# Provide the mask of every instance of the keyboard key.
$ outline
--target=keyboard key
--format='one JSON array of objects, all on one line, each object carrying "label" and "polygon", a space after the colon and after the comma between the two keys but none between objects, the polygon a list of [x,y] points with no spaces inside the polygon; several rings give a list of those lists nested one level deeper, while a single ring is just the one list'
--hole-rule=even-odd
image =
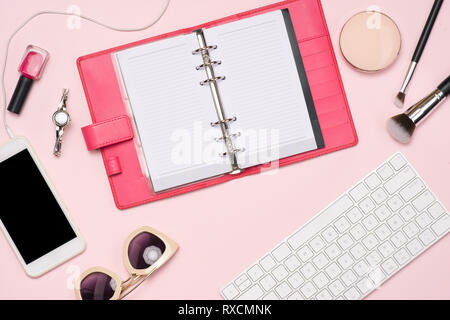
[{"label": "keyboard key", "polygon": [[417,239],[412,239],[406,246],[408,250],[409,250],[412,255],[415,255],[420,252],[423,248],[423,247],[419,240]]},{"label": "keyboard key", "polygon": [[429,230],[427,229],[419,235],[419,238],[425,246],[427,246],[433,242],[436,238],[433,233]]},{"label": "keyboard key", "polygon": [[428,211],[434,219],[436,219],[442,215],[445,211],[443,207],[437,202],[428,208]]},{"label": "keyboard key", "polygon": [[260,263],[262,267],[263,267],[265,271],[270,271],[274,266],[275,268],[276,263],[274,259],[269,255],[268,255],[261,259]]},{"label": "keyboard key", "polygon": [[385,191],[381,188],[379,188],[371,194],[372,199],[378,204],[380,204],[384,202],[388,197],[388,196]]},{"label": "keyboard key", "polygon": [[396,192],[405,185],[416,176],[416,175],[409,165],[403,169],[395,176],[384,184],[385,189],[387,190],[389,194],[392,194]]},{"label": "keyboard key", "polygon": [[349,220],[354,224],[358,222],[363,216],[363,215],[358,207],[353,207],[352,209],[348,211],[346,215]]},{"label": "keyboard key", "polygon": [[298,252],[297,250],[297,254],[303,262],[305,262],[307,261],[314,255],[312,251],[308,246],[303,246]]},{"label": "keyboard key", "polygon": [[418,197],[412,201],[413,206],[420,212],[422,211],[435,201],[435,199],[431,192],[427,190],[427,191],[424,192]]},{"label": "keyboard key", "polygon": [[355,260],[358,260],[366,254],[366,251],[362,245],[358,243],[353,247],[350,250],[351,255],[353,256]]},{"label": "keyboard key", "polygon": [[265,275],[260,281],[260,283],[265,290],[268,291],[272,289],[276,284],[276,282],[270,274]]},{"label": "keyboard key", "polygon": [[404,234],[400,231],[399,231],[393,235],[390,239],[392,243],[393,243],[396,248],[400,248],[400,247],[404,246],[407,241],[407,239]]},{"label": "keyboard key", "polygon": [[301,267],[300,270],[301,272],[306,279],[308,279],[312,277],[316,272],[317,271],[315,267],[310,263],[308,263]]},{"label": "keyboard key", "polygon": [[374,289],[374,285],[371,280],[368,279],[370,278],[365,277],[357,283],[357,286],[360,291],[363,295],[367,293],[373,289]]},{"label": "keyboard key", "polygon": [[327,276],[322,272],[321,272],[313,278],[313,281],[314,283],[318,289],[321,289],[326,286],[329,282],[329,280]]},{"label": "keyboard key", "polygon": [[383,241],[388,238],[391,234],[391,232],[389,228],[385,225],[382,225],[375,230],[375,231],[376,236],[381,240],[379,241]]},{"label": "keyboard key", "polygon": [[337,220],[334,224],[334,225],[340,233],[343,233],[350,228],[351,224],[349,222],[345,217],[341,217],[341,218]]},{"label": "keyboard key", "polygon": [[368,195],[369,191],[366,186],[362,183],[359,183],[356,187],[349,191],[350,196],[352,197],[355,202],[358,202],[366,196]]},{"label": "keyboard key", "polygon": [[398,266],[392,258],[390,258],[386,260],[381,264],[381,266],[383,269],[388,275],[393,273],[398,267]]},{"label": "keyboard key", "polygon": [[342,253],[341,249],[334,243],[329,246],[329,247],[325,249],[325,252],[331,260],[333,260],[337,257]]},{"label": "keyboard key", "polygon": [[328,264],[329,260],[328,259],[325,255],[324,253],[321,253],[314,258],[313,257],[313,262],[315,266],[319,269],[321,269]]},{"label": "keyboard key", "polygon": [[246,280],[240,285],[239,284],[239,289],[240,291],[244,291],[249,287],[251,286],[252,282],[248,279]]},{"label": "keyboard key", "polygon": [[235,283],[238,287],[239,286],[247,280],[248,280],[248,278],[246,274],[244,274],[240,275],[240,276],[236,278]]},{"label": "keyboard key", "polygon": [[287,277],[289,273],[283,265],[279,265],[279,266],[275,268],[272,272],[277,281],[281,281]]},{"label": "keyboard key", "polygon": [[338,236],[338,234],[334,228],[330,226],[323,232],[322,233],[323,238],[329,243],[333,242]]},{"label": "keyboard key", "polygon": [[284,282],[283,282],[275,288],[275,290],[282,299],[286,298],[292,291],[292,290],[288,284]]},{"label": "keyboard key", "polygon": [[318,295],[317,293],[316,299],[319,300],[332,300],[332,296],[331,295],[327,289],[322,290]]},{"label": "keyboard key", "polygon": [[365,247],[369,250],[371,250],[376,247],[379,243],[378,239],[372,234],[367,235],[362,241]]},{"label": "keyboard key", "polygon": [[302,276],[297,272],[296,272],[289,276],[287,280],[291,286],[295,289],[296,289],[305,282]]},{"label": "keyboard key", "polygon": [[271,292],[269,293],[261,299],[264,300],[279,300],[279,297],[273,292]]},{"label": "keyboard key", "polygon": [[409,201],[412,199],[426,188],[424,184],[421,180],[417,179],[415,179],[399,192],[401,196],[405,201]]},{"label": "keyboard key", "polygon": [[382,205],[376,209],[375,210],[374,212],[376,216],[377,216],[379,220],[383,222],[385,220],[389,217],[390,217],[391,213],[391,212],[386,205]]},{"label": "keyboard key", "polygon": [[360,240],[366,233],[366,230],[359,224],[355,226],[350,230],[350,233],[356,241]]},{"label": "keyboard key", "polygon": [[331,279],[335,279],[338,275],[339,276],[342,271],[338,265],[334,262],[332,262],[325,270],[325,271]]},{"label": "keyboard key", "polygon": [[338,257],[338,262],[341,266],[343,269],[347,269],[353,265],[354,261],[351,256],[347,253],[344,253],[339,259]]},{"label": "keyboard key", "polygon": [[436,222],[431,226],[432,230],[439,236],[440,236],[446,233],[450,228],[450,217],[449,215],[445,215],[442,217]]},{"label": "keyboard key", "polygon": [[402,248],[394,254],[394,257],[399,264],[402,265],[406,263],[410,258],[410,255],[405,248]]},{"label": "keyboard key", "polygon": [[259,285],[255,285],[252,287],[240,296],[239,295],[238,300],[256,300],[262,297],[264,293],[264,292],[260,287]]},{"label": "keyboard key", "polygon": [[401,208],[403,205],[404,204],[400,197],[397,195],[395,195],[387,201],[387,203],[390,209],[394,212]]},{"label": "keyboard key", "polygon": [[306,241],[310,239],[311,234],[317,234],[323,227],[325,225],[334,220],[344,213],[353,206],[353,202],[348,195],[344,195],[324,210],[318,215],[314,218],[315,223],[311,223],[307,224],[299,230],[287,240],[288,244],[295,250],[299,248],[304,245]]},{"label": "keyboard key", "polygon": [[291,272],[295,270],[300,267],[301,263],[298,258],[294,255],[293,255],[286,259],[285,264],[286,266]]},{"label": "keyboard key", "polygon": [[389,162],[393,167],[395,170],[399,170],[400,169],[406,164],[406,160],[404,158],[401,154],[396,154]]},{"label": "keyboard key", "polygon": [[337,241],[342,248],[344,250],[348,249],[354,242],[352,238],[347,234],[345,234],[345,235],[338,239],[338,241]]},{"label": "keyboard key", "polygon": [[316,236],[313,240],[309,242],[309,244],[314,251],[317,252],[321,251],[325,246],[325,242],[324,241],[320,236]]},{"label": "keyboard key", "polygon": [[302,295],[297,291],[296,291],[288,297],[288,300],[304,300]]},{"label": "keyboard key", "polygon": [[249,276],[250,276],[253,281],[256,281],[261,278],[264,274],[264,273],[260,266],[258,265],[254,265],[254,266],[250,268],[247,272]]},{"label": "keyboard key", "polygon": [[429,213],[424,212],[416,218],[416,221],[417,223],[422,229],[428,226],[432,221],[431,217],[427,214]]},{"label": "keyboard key", "polygon": [[410,238],[412,238],[416,236],[420,231],[418,227],[415,222],[410,222],[410,223],[406,225],[403,229],[404,233]]},{"label": "keyboard key", "polygon": [[375,287],[376,287],[382,284],[382,283],[386,277],[386,276],[383,271],[379,267],[375,267],[374,270],[369,273],[369,277],[372,281]]},{"label": "keyboard key", "polygon": [[339,280],[335,280],[330,284],[329,288],[333,295],[337,296],[341,294],[345,289],[345,288],[341,281]]},{"label": "keyboard key", "polygon": [[309,282],[302,286],[300,290],[306,298],[309,298],[313,296],[317,291],[317,290],[311,282]]},{"label": "keyboard key", "polygon": [[400,216],[397,214],[387,220],[387,222],[390,228],[394,231],[396,231],[402,227],[404,223]]},{"label": "keyboard key", "polygon": [[222,290],[222,292],[225,298],[230,300],[236,297],[239,293],[239,292],[233,284],[230,284]]},{"label": "keyboard key", "polygon": [[345,298],[349,300],[357,300],[362,296],[356,288],[352,288],[348,290],[344,293]]},{"label": "keyboard key", "polygon": [[344,283],[345,285],[349,286],[353,284],[357,279],[357,277],[352,270],[347,270],[342,274],[341,279]]},{"label": "keyboard key", "polygon": [[392,245],[388,242],[387,241],[383,243],[378,247],[379,252],[386,258],[390,256],[394,251],[394,249]]},{"label": "keyboard key", "polygon": [[275,249],[272,253],[272,254],[279,263],[291,254],[291,250],[290,249],[286,243],[283,243]]},{"label": "keyboard key", "polygon": [[394,175],[394,171],[393,170],[388,164],[383,164],[377,171],[377,173],[380,175],[383,180],[387,180],[389,178]]},{"label": "keyboard key", "polygon": [[358,275],[359,277],[363,276],[369,272],[370,268],[368,264],[367,264],[365,260],[361,260],[356,264],[355,265],[353,268]]},{"label": "keyboard key", "polygon": [[359,205],[359,206],[364,213],[367,214],[373,210],[376,207],[373,201],[370,198],[366,198],[360,202]]},{"label": "keyboard key", "polygon": [[365,218],[362,221],[362,223],[367,230],[370,231],[374,229],[375,227],[379,225],[379,223],[377,219],[375,218],[373,214],[369,215]]},{"label": "keyboard key", "polygon": [[404,208],[400,210],[400,214],[406,222],[412,219],[416,214],[416,212],[411,205],[407,204]]},{"label": "keyboard key", "polygon": [[367,260],[370,266],[375,266],[377,265],[383,260],[380,254],[376,251],[373,251],[366,256],[366,260]]},{"label": "keyboard key", "polygon": [[371,190],[372,190],[379,186],[382,182],[378,176],[374,173],[371,173],[365,180],[365,182]]}]

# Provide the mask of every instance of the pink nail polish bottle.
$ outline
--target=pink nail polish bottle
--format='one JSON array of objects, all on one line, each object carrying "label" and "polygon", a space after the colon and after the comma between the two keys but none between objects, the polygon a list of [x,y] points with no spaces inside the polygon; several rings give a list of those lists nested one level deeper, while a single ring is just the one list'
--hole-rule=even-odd
[{"label": "pink nail polish bottle", "polygon": [[32,45],[28,45],[18,69],[21,74],[12,97],[8,106],[8,111],[19,114],[28,94],[34,80],[39,80],[42,74],[49,57],[49,53],[41,48]]}]

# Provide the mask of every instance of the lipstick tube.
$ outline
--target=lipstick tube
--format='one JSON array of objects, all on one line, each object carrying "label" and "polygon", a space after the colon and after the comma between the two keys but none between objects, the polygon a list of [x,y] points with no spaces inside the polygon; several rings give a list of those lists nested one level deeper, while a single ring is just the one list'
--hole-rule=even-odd
[{"label": "lipstick tube", "polygon": [[11,112],[19,114],[34,81],[40,79],[49,57],[49,53],[41,48],[31,45],[27,46],[27,47],[18,69],[21,74],[7,109]]}]

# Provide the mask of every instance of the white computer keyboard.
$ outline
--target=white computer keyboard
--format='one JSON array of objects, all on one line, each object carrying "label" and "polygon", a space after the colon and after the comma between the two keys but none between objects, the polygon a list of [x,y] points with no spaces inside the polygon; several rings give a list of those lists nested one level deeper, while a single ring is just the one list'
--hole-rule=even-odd
[{"label": "white computer keyboard", "polygon": [[447,211],[401,153],[397,153],[346,192],[334,202],[238,276],[221,290],[224,299],[361,299],[373,291],[394,274],[449,232],[450,224],[450,216]]}]

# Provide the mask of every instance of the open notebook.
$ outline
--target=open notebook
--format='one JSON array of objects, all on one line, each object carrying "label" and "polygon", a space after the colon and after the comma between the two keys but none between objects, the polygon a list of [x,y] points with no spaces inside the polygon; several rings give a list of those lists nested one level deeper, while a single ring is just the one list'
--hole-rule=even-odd
[{"label": "open notebook", "polygon": [[228,173],[237,173],[249,167],[324,147],[323,140],[288,10],[278,10],[256,16],[146,44],[116,52],[115,56],[138,133],[146,165],[154,191],[161,191]]}]

